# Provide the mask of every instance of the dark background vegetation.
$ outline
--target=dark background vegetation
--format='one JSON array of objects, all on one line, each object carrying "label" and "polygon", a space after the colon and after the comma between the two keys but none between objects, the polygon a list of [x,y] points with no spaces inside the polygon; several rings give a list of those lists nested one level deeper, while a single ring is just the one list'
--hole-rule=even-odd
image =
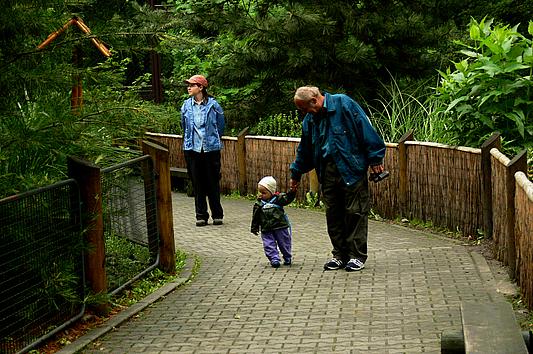
[{"label": "dark background vegetation", "polygon": [[[493,130],[504,130],[504,141],[514,150],[531,146],[531,65],[527,61],[527,45],[531,43],[528,26],[533,17],[533,1],[376,1],[231,1],[216,0],[168,1],[154,9],[151,2],[120,0],[3,0],[0,18],[0,198],[66,177],[66,156],[75,155],[105,166],[123,160],[127,154],[135,154],[137,140],[146,130],[180,134],[179,107],[186,96],[183,80],[196,73],[207,75],[210,85],[209,90],[225,108],[229,136],[249,125],[256,133],[297,135],[299,121],[291,99],[297,86],[311,84],[332,92],[344,92],[363,104],[386,140],[395,140],[411,127],[416,128],[418,139],[476,146]],[[507,117],[504,124],[498,124],[498,113],[491,109],[487,115],[473,114],[484,109],[471,104],[468,112],[451,109],[450,104],[461,95],[475,99],[470,86],[442,90],[442,81],[449,82],[465,55],[462,49],[487,53],[486,47],[471,38],[471,22],[474,18],[481,27],[493,19],[485,34],[499,25],[515,30],[524,48],[523,63],[506,81],[522,83],[512,95],[521,94],[521,100],[504,109],[517,115]],[[151,102],[150,52],[160,53],[163,90],[163,103]],[[72,26],[42,51],[37,46],[74,16],[79,16],[92,29],[90,37]],[[70,109],[70,93],[75,75],[82,77],[84,105],[75,115]],[[92,35],[110,47],[112,55],[108,60],[90,42]],[[77,65],[72,58],[75,49],[81,52]],[[486,121],[486,129],[475,130],[479,121]],[[273,128],[276,121],[282,125],[283,133]],[[493,79],[478,76],[482,83]],[[416,111],[403,111],[412,104]],[[465,131],[474,132],[464,140]]]}]

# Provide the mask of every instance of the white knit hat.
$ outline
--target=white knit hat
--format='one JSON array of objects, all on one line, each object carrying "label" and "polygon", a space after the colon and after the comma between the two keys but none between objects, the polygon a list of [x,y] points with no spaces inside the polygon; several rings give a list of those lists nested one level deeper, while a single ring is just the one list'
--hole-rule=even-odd
[{"label": "white knit hat", "polygon": [[268,190],[273,194],[276,192],[277,187],[277,183],[275,179],[271,176],[267,176],[263,178],[258,182],[258,185],[260,185],[264,187]]}]

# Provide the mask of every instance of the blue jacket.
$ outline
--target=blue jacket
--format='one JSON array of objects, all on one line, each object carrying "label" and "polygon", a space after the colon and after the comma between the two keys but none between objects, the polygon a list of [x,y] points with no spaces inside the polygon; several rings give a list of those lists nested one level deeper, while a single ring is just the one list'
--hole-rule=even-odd
[{"label": "blue jacket", "polygon": [[[221,150],[222,148],[222,143],[221,138],[224,132],[225,124],[225,119],[223,111],[218,102],[212,97],[208,97],[206,108],[207,115],[204,117],[206,130],[204,150],[205,152]],[[184,150],[193,150],[193,137],[194,123],[193,112],[194,98],[190,96],[183,104],[181,108],[181,125],[183,129],[183,142]]]},{"label": "blue jacket", "polygon": [[330,156],[337,166],[338,170],[347,186],[351,186],[367,176],[367,170],[370,165],[378,165],[382,163],[386,148],[384,142],[372,126],[363,110],[356,102],[346,95],[325,93],[325,102],[326,112],[322,114],[306,114],[302,124],[302,133],[295,160],[291,165],[291,178],[298,181],[301,179],[301,175],[315,169],[320,182],[323,180],[324,160],[322,147],[327,144]]}]

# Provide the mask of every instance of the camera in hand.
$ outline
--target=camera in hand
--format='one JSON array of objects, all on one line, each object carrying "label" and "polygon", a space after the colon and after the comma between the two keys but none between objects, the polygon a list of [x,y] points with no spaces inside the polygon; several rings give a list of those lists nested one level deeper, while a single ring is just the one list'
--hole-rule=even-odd
[{"label": "camera in hand", "polygon": [[382,181],[384,179],[388,178],[390,174],[388,171],[384,171],[380,173],[371,173],[369,177],[369,180],[374,182],[375,183]]}]

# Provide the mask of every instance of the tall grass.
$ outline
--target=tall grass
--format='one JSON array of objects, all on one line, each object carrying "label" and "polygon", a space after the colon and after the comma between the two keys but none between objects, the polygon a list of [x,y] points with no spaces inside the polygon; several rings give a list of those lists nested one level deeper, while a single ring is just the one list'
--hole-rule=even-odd
[{"label": "tall grass", "polygon": [[406,85],[401,85],[392,77],[391,82],[386,84],[382,83],[382,89],[378,98],[371,102],[367,103],[370,119],[373,124],[386,142],[396,142],[407,132],[412,130],[416,139],[422,141],[428,141],[446,143],[454,143],[449,140],[445,125],[434,113],[439,104],[439,102],[432,98],[433,89],[429,85],[427,81]]}]

